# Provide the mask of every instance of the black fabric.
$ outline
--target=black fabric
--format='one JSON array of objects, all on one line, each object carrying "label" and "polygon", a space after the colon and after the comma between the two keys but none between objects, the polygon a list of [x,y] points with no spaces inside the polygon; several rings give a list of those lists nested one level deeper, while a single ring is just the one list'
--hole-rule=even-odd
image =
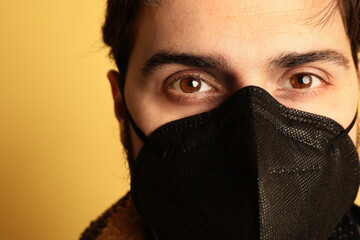
[{"label": "black fabric", "polygon": [[155,236],[154,236],[152,231],[150,227],[147,225],[146,224],[144,232],[145,238],[145,240],[155,240]]},{"label": "black fabric", "polygon": [[[360,207],[356,205],[354,205],[351,209],[351,211],[344,216],[333,231],[331,235],[328,239],[329,240],[360,240],[360,235],[359,231],[360,227]],[[155,239],[148,227],[147,229],[148,233],[149,234],[145,240],[153,240]]]},{"label": "black fabric", "polygon": [[251,86],[239,90],[224,103],[214,110],[169,123],[156,130],[148,137],[135,162],[132,174],[131,192],[135,207],[144,219],[157,234],[161,240],[174,239],[255,239],[270,240],[307,239],[319,240],[328,238],[338,222],[349,210],[355,198],[359,183],[359,164],[356,149],[346,132],[351,126],[346,130],[333,120],[322,116],[288,108],[278,102],[264,90],[257,87]]},{"label": "black fabric", "polygon": [[[354,205],[349,213],[346,214],[338,224],[334,230],[331,236],[328,240],[360,240],[360,236],[358,230],[360,222],[360,206]],[[120,207],[125,207],[125,202],[128,201],[130,193],[128,193],[110,208],[105,212],[96,220],[91,222],[90,226],[82,233],[79,239],[82,240],[96,240],[100,236],[102,231],[107,225],[107,220],[111,217],[116,213],[116,209]],[[146,239],[138,239],[141,240],[153,240],[155,239],[149,226],[146,226],[145,230],[141,228],[139,229],[134,228],[134,231],[143,231]],[[121,236],[118,237],[121,238]]]},{"label": "black fabric", "polygon": [[360,238],[359,230],[360,218],[360,209],[358,206],[354,205],[351,209],[351,211],[342,218],[341,222],[339,222],[328,240],[359,240]]}]

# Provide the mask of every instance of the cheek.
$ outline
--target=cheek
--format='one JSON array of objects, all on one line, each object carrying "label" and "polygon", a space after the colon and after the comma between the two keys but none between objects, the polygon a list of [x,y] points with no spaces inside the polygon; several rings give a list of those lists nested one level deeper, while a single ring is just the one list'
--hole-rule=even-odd
[{"label": "cheek", "polygon": [[[333,115],[329,116],[340,123],[344,128],[348,128],[348,127],[353,120],[356,112],[358,108],[358,83],[355,79],[348,84],[346,89],[345,86],[340,92],[339,90],[339,95],[335,97],[331,100],[334,107],[333,109],[329,109],[329,113]],[[355,145],[357,145],[358,125],[358,118],[356,122],[350,131],[349,135]]]}]

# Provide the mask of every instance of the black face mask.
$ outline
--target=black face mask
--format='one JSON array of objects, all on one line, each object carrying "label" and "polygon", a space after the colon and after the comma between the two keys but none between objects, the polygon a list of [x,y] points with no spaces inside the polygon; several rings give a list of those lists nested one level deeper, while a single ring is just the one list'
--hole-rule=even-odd
[{"label": "black face mask", "polygon": [[131,122],[135,130],[145,143],[132,167],[131,192],[134,204],[139,213],[161,240],[224,239],[238,239],[287,240],[291,239],[324,240],[328,238],[338,222],[349,210],[357,194],[359,183],[359,165],[357,151],[348,134],[355,122],[357,116],[346,130],[333,120],[322,116],[288,108],[276,101],[271,95],[261,88],[250,86],[239,90],[218,107],[210,111],[168,123],[154,131],[149,137],[145,136],[130,117]]}]

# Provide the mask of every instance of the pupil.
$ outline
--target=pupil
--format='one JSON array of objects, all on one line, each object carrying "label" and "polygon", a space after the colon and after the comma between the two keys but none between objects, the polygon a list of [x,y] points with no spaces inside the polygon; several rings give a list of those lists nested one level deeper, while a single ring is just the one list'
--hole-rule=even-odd
[{"label": "pupil", "polygon": [[189,86],[187,87],[195,88],[200,84],[196,81],[192,80],[190,80],[191,81],[188,81],[187,85]]},{"label": "pupil", "polygon": [[309,76],[301,76],[300,78],[299,76],[298,82],[301,84],[309,84],[311,80]]}]

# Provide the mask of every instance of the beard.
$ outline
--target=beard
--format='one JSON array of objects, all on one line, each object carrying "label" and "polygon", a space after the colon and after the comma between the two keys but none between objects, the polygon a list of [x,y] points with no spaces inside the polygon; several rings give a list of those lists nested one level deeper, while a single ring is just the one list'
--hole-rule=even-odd
[{"label": "beard", "polygon": [[134,152],[133,147],[131,135],[130,126],[130,122],[127,115],[125,115],[124,124],[123,129],[120,130],[120,134],[123,141],[124,152],[126,156],[127,161],[129,166],[130,171],[130,175],[131,175],[133,168],[133,164],[135,160]]}]

